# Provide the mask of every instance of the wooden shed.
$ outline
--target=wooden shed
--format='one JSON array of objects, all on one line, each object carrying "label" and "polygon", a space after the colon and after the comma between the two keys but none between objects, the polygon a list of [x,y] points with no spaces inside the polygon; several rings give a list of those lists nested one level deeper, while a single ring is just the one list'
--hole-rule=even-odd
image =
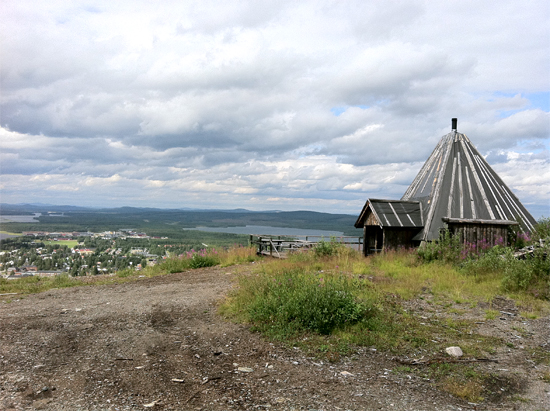
[{"label": "wooden shed", "polygon": [[416,201],[384,200],[378,199],[368,199],[360,215],[355,224],[355,228],[363,228],[364,244],[363,251],[365,256],[371,254],[384,250],[402,247],[409,248],[417,245],[413,239],[423,228],[422,211],[422,206],[420,202]]}]

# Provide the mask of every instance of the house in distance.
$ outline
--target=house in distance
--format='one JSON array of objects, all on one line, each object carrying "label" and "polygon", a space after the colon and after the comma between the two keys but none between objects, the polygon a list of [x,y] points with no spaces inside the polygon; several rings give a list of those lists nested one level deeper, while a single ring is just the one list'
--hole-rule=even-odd
[{"label": "house in distance", "polygon": [[483,239],[493,246],[499,239],[506,239],[509,227],[518,226],[524,232],[531,232],[537,222],[477,150],[467,136],[457,131],[457,118],[452,118],[452,132],[443,136],[401,199],[395,200],[368,199],[365,204],[355,224],[355,228],[363,228],[364,236],[364,254],[368,255],[385,249],[403,247],[417,247],[421,242],[437,240],[442,229],[447,229],[454,235],[460,235],[463,242],[475,243]]}]

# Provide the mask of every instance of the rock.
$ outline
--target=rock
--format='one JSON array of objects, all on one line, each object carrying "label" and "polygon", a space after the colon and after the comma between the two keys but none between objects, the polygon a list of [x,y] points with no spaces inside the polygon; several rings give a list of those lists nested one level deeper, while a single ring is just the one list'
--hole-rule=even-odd
[{"label": "rock", "polygon": [[153,408],[156,404],[160,402],[160,400],[156,400],[150,403],[142,405],[146,408]]},{"label": "rock", "polygon": [[253,369],[248,367],[238,367],[238,371],[250,373],[251,372],[253,372]]},{"label": "rock", "polygon": [[454,347],[450,347],[446,348],[446,352],[451,356],[456,357],[460,357],[464,354],[463,353],[460,347],[456,346],[452,346]]}]

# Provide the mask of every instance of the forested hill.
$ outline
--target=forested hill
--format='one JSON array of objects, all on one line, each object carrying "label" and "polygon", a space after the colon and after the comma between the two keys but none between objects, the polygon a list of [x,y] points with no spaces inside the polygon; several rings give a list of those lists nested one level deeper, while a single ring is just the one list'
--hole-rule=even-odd
[{"label": "forested hill", "polygon": [[289,212],[277,211],[255,212],[241,209],[235,210],[205,210],[138,208],[126,207],[107,209],[94,209],[69,206],[29,205],[17,205],[1,204],[0,209],[0,215],[7,216],[15,214],[43,213],[36,223],[2,223],[2,230],[13,231],[17,230],[70,231],[91,231],[95,232],[128,228],[145,231],[151,235],[171,235],[185,228],[204,227],[227,227],[253,225],[340,231],[347,235],[361,235],[360,230],[353,228],[357,216],[345,214],[335,214],[306,211],[293,211]]}]

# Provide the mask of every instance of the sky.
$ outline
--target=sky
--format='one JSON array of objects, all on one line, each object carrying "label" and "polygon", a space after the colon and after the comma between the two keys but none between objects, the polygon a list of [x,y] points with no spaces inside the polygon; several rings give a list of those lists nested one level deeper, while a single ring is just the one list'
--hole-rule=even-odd
[{"label": "sky", "polygon": [[536,218],[550,217],[550,3],[546,0],[510,0],[260,1],[139,1],[1,0],[0,9],[0,202],[112,207],[203,208],[265,210],[306,210],[358,215],[367,198],[400,199],[442,136],[451,131],[451,118],[458,117],[458,130],[467,136]]}]

